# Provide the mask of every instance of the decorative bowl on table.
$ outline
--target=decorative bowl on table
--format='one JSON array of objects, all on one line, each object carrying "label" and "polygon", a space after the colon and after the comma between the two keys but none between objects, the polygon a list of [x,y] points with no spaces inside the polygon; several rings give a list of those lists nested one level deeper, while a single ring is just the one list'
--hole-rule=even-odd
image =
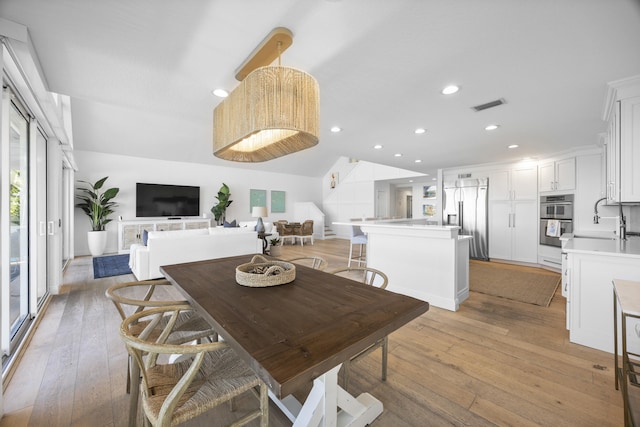
[{"label": "decorative bowl on table", "polygon": [[250,287],[264,287],[275,286],[289,283],[295,280],[296,270],[294,264],[282,261],[269,260],[260,255],[255,255],[249,263],[242,264],[236,267],[236,282],[240,285]]}]

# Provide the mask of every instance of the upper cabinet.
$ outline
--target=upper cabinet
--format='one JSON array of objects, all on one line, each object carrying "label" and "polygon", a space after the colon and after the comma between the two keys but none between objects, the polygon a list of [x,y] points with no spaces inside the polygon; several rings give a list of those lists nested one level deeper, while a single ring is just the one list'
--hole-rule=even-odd
[{"label": "upper cabinet", "polygon": [[572,191],[575,189],[576,179],[576,174],[575,157],[554,161],[549,161],[539,164],[538,179],[539,192]]},{"label": "upper cabinet", "polygon": [[489,174],[489,200],[537,200],[537,167],[533,164],[514,165],[509,169],[491,171]]},{"label": "upper cabinet", "polygon": [[608,123],[605,155],[606,153],[607,200],[614,202],[640,202],[640,170],[637,166],[640,162],[640,75],[610,83],[604,110],[604,118]]}]

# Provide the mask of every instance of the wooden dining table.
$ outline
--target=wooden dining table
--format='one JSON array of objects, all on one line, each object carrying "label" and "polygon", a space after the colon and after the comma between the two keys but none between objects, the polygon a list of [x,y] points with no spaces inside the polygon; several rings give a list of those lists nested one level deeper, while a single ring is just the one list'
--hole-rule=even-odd
[{"label": "wooden dining table", "polygon": [[[331,426],[340,425],[363,426],[372,422],[383,410],[382,403],[368,393],[362,393],[356,399],[338,385],[338,372],[342,364],[369,346],[427,311],[430,307],[427,302],[362,284],[356,281],[299,265],[295,265],[296,271],[295,280],[287,284],[267,287],[248,287],[236,283],[236,266],[252,261],[252,255],[240,256],[164,266],[159,269],[167,278],[217,331],[220,335],[269,387],[271,397],[296,426]],[[312,382],[311,390],[302,404],[293,396],[294,392],[307,389]]]}]

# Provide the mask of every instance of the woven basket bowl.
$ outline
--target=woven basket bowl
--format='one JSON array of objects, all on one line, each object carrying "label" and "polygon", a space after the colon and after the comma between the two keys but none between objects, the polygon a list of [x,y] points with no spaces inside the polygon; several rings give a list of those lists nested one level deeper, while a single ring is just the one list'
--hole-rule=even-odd
[{"label": "woven basket bowl", "polygon": [[[281,285],[292,282],[295,278],[296,272],[295,265],[291,263],[280,261],[275,261],[269,260],[259,255],[257,255],[252,258],[251,262],[240,265],[236,267],[236,282],[240,285],[250,287],[265,287]],[[262,273],[255,273],[256,269],[264,272]]]}]

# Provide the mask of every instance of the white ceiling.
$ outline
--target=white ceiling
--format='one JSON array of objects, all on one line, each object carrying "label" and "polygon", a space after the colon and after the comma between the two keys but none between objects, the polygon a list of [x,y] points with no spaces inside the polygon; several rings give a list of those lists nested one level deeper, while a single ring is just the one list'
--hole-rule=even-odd
[{"label": "white ceiling", "polygon": [[[72,97],[73,137],[76,149],[180,161],[242,167],[312,176],[323,176],[340,155],[427,173],[440,168],[542,156],[597,143],[597,134],[606,129],[601,117],[607,82],[640,74],[640,0],[303,0],[129,0],[1,0],[0,16],[27,26],[51,91]],[[233,77],[238,66],[274,27],[285,26],[294,33],[294,43],[284,54],[281,63],[306,70],[318,80],[321,92],[321,142],[314,148],[265,163],[243,164],[219,160],[212,155],[212,111],[219,101],[210,91],[221,86],[231,90],[239,83]],[[477,113],[470,107],[504,97],[507,104]],[[459,93],[446,97],[439,91],[450,82],[462,86]],[[490,133],[483,128],[493,122],[501,127]],[[336,124],[345,130],[335,135],[328,130]],[[428,129],[422,136],[412,133],[417,126]],[[507,150],[508,144],[519,144],[519,149]],[[371,149],[377,143],[384,145],[382,150]]]}]

